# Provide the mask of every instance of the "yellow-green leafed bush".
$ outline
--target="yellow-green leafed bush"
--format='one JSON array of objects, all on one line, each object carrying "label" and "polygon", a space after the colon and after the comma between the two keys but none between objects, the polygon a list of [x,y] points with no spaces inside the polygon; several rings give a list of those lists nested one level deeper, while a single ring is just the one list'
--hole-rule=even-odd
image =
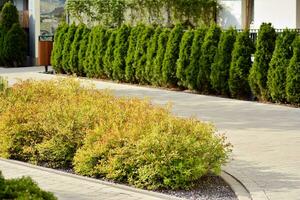
[{"label": "yellow-green leafed bush", "polygon": [[91,130],[99,120],[101,113],[101,106],[105,107],[107,102],[108,94],[104,92],[97,92],[94,90],[86,90],[80,87],[79,83],[73,80],[57,80],[55,81],[37,82],[31,81],[21,82],[10,89],[8,94],[1,97],[0,106],[3,110],[0,116],[0,156],[5,157],[42,164],[46,164],[51,167],[55,167],[59,168],[70,167],[75,152],[82,142],[87,130]]},{"label": "yellow-green leafed bush", "polygon": [[76,173],[84,175],[109,179],[143,188],[152,189],[166,188],[167,189],[190,188],[196,180],[209,173],[218,173],[228,157],[230,150],[230,145],[226,143],[225,138],[214,133],[215,129],[212,125],[200,122],[195,119],[183,119],[173,116],[168,109],[152,105],[149,101],[130,98],[118,98],[111,95],[107,92],[81,87],[78,82],[71,79],[39,82],[32,81],[22,82],[12,87],[6,94],[1,97],[0,107],[5,107],[0,114],[0,156],[33,162],[54,167],[69,167],[73,166]]},{"label": "yellow-green leafed bush", "polygon": [[[226,161],[228,150],[225,146],[223,138],[217,137],[213,134],[215,129],[212,126],[198,122],[192,119],[188,120],[184,120],[165,114],[159,115],[155,120],[154,115],[142,122],[139,116],[134,120],[127,121],[127,125],[118,122],[112,127],[100,127],[89,133],[85,140],[84,146],[76,153],[75,160],[75,171],[80,174],[111,179],[122,182],[127,182],[138,187],[150,189],[167,188],[177,189],[182,188],[186,189],[192,186],[194,181],[209,173],[216,173],[220,172],[221,165]],[[134,126],[135,120],[137,122]],[[128,129],[132,130],[131,133]]]},{"label": "yellow-green leafed bush", "polygon": [[8,83],[6,79],[0,76],[0,93],[5,91],[7,89],[8,85]]}]

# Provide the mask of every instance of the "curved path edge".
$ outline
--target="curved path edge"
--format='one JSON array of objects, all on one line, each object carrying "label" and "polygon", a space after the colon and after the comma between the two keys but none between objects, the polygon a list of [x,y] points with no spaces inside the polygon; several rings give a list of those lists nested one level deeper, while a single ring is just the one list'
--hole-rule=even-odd
[{"label": "curved path edge", "polygon": [[265,191],[257,184],[248,177],[237,170],[227,166],[223,168],[221,175],[221,176],[230,186],[235,193],[239,200],[270,200],[265,193]]},{"label": "curved path edge", "polygon": [[243,183],[235,177],[229,173],[223,170],[220,175],[220,176],[231,188],[235,194],[237,196],[238,200],[254,200],[251,196],[249,191]]}]

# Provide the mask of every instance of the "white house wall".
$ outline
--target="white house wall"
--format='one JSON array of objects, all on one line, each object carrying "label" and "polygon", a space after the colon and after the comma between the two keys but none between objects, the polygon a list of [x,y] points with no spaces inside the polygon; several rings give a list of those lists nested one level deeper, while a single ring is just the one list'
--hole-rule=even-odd
[{"label": "white house wall", "polygon": [[256,29],[260,27],[261,23],[266,22],[271,22],[275,28],[281,29],[284,28],[297,28],[297,0],[255,0],[254,3],[254,21],[251,25],[251,29],[252,28]]},{"label": "white house wall", "polygon": [[222,9],[219,16],[219,20],[218,20],[220,25],[225,28],[234,27],[239,29],[242,28],[242,0],[221,0],[220,2],[222,6]]},{"label": "white house wall", "polygon": [[32,64],[36,64],[38,56],[38,38],[40,34],[40,1],[38,0],[29,0],[29,38],[30,42],[29,46],[30,52],[30,56],[32,59]]},{"label": "white house wall", "polygon": [[297,20],[296,18],[297,22],[297,28],[300,28],[300,0],[297,0],[297,11],[295,12],[297,12],[296,16],[297,14]]}]

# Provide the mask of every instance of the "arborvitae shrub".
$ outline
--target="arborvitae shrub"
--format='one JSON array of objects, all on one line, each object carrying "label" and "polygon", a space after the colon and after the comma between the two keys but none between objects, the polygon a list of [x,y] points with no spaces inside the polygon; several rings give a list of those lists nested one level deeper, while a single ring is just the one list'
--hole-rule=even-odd
[{"label": "arborvitae shrub", "polygon": [[197,88],[197,79],[199,71],[199,68],[201,56],[201,48],[203,44],[204,39],[206,34],[207,29],[203,28],[199,28],[195,30],[194,37],[192,44],[191,54],[189,66],[187,68],[185,72],[186,73],[185,78],[186,76],[186,81],[185,86],[192,90],[198,89]]},{"label": "arborvitae shrub", "polygon": [[93,63],[94,59],[93,50],[92,48],[95,35],[94,31],[95,32],[96,31],[95,27],[93,28],[92,28],[89,34],[88,42],[87,42],[86,57],[83,64],[84,68],[84,73],[87,77],[91,77],[92,75],[92,71],[91,66],[93,66],[94,62]]},{"label": "arborvitae shrub", "polygon": [[74,39],[75,33],[77,29],[76,25],[74,23],[69,27],[68,32],[66,35],[63,49],[62,56],[62,63],[61,61],[62,67],[65,73],[70,73],[71,71],[71,67],[69,65],[70,56],[71,46]]},{"label": "arborvitae shrub", "polygon": [[277,37],[275,51],[274,51],[268,72],[268,77],[267,84],[269,93],[273,102],[285,102],[286,100],[286,71],[289,64],[290,60],[293,55],[292,44],[295,38],[297,32],[286,30],[284,32]]},{"label": "arborvitae shrub", "polygon": [[77,73],[79,66],[78,58],[80,46],[80,43],[84,35],[83,35],[85,31],[86,28],[84,24],[80,24],[77,28],[76,33],[75,31],[74,41],[73,41],[71,46],[70,57],[69,62],[70,70],[73,74],[74,73],[78,74]]},{"label": "arborvitae shrub", "polygon": [[164,84],[164,85],[169,86],[174,86],[177,84],[176,69],[176,62],[178,58],[179,54],[179,48],[181,40],[183,33],[183,27],[181,24],[177,24],[173,29],[170,34],[166,48],[166,51],[164,57],[162,69],[162,76]]},{"label": "arborvitae shrub", "polygon": [[96,40],[98,44],[97,46],[96,53],[94,56],[96,57],[95,64],[95,73],[96,77],[98,77],[103,78],[105,75],[104,71],[104,67],[103,60],[107,46],[108,38],[111,35],[106,33],[108,31],[104,28],[100,28],[97,34]]},{"label": "arborvitae shrub", "polygon": [[12,27],[7,33],[5,37],[3,48],[3,52],[5,63],[8,66],[18,66],[23,65],[26,59],[26,54],[27,48],[26,35],[23,29],[20,25],[19,23],[15,23]]},{"label": "arborvitae shrub", "polygon": [[5,3],[2,9],[1,13],[0,22],[3,27],[6,31],[10,30],[15,23],[19,23],[19,14],[17,9],[16,6],[12,5],[14,4],[10,2],[6,2],[8,3]]},{"label": "arborvitae shrub", "polygon": [[105,74],[108,78],[112,79],[113,70],[114,54],[116,38],[117,34],[117,30],[108,30],[107,33],[109,37],[109,38],[106,51],[103,60],[104,66],[104,70]]},{"label": "arborvitae shrub", "polygon": [[0,65],[4,65],[4,61],[3,48],[5,36],[5,32],[6,33],[1,24],[0,25]]},{"label": "arborvitae shrub", "polygon": [[139,35],[141,32],[145,27],[144,25],[137,25],[131,29],[131,32],[129,38],[129,44],[128,51],[126,59],[126,63],[125,74],[126,81],[133,83],[136,82],[135,77],[134,58],[137,46],[137,42]]},{"label": "arborvitae shrub", "polygon": [[203,44],[201,48],[201,56],[200,60],[199,71],[197,79],[197,86],[199,91],[202,92],[207,93],[211,91],[210,75],[211,71],[211,67],[214,61],[215,54],[216,54],[220,37],[221,33],[222,32],[220,27],[214,24],[209,28],[209,29],[205,37]]},{"label": "arborvitae shrub", "polygon": [[102,26],[96,26],[92,28],[90,35],[89,43],[88,48],[87,59],[85,67],[85,73],[86,73],[88,77],[97,77],[97,73],[99,67],[97,64],[98,54],[97,56],[100,47],[101,39],[103,32],[105,33]]},{"label": "arborvitae shrub", "polygon": [[251,92],[248,80],[249,72],[250,69],[252,64],[251,58],[251,54],[253,53],[255,48],[253,43],[249,36],[249,31],[245,31],[243,32],[238,34],[237,37],[236,41],[234,45],[234,49],[232,55],[232,60],[230,68],[229,81],[229,89],[232,97],[237,98],[241,98],[246,99],[250,98],[251,94]]},{"label": "arborvitae shrub", "polygon": [[145,78],[149,84],[150,83],[153,84],[154,65],[154,63],[158,50],[158,43],[159,35],[161,34],[162,30],[162,29],[159,25],[155,30],[153,37],[152,37],[147,50],[147,58],[145,70]]},{"label": "arborvitae shrub", "polygon": [[194,34],[194,31],[192,30],[187,30],[184,34],[181,41],[180,46],[180,50],[179,57],[176,64],[177,64],[176,75],[178,80],[178,85],[181,86],[187,87],[186,76],[186,70],[190,64],[190,59],[192,46]]},{"label": "arborvitae shrub", "polygon": [[63,52],[64,44],[66,36],[68,32],[69,26],[65,23],[61,23],[63,24],[60,24],[55,34],[54,41],[54,46],[52,51],[51,60],[51,64],[53,68],[56,72],[61,73],[63,72],[62,65],[61,66]]},{"label": "arborvitae shrub", "polygon": [[163,62],[166,50],[166,47],[169,39],[170,31],[168,28],[164,28],[164,29],[160,35],[159,34],[158,43],[157,52],[156,56],[154,60],[153,72],[152,83],[155,85],[159,85],[160,87],[163,83],[162,74],[162,70]]},{"label": "arborvitae shrub", "polygon": [[146,26],[139,36],[139,38],[137,42],[137,46],[134,57],[134,67],[136,71],[135,76],[138,82],[142,84],[145,84],[146,82],[146,75],[145,71],[147,59],[147,51],[150,41],[150,40],[153,35],[154,30],[153,27],[149,26]]},{"label": "arborvitae shrub", "polygon": [[221,36],[216,55],[214,59],[214,62],[211,68],[211,72],[210,77],[212,88],[217,94],[225,95],[229,95],[229,92],[228,83],[230,66],[232,57],[232,53],[236,37],[237,32],[233,29],[229,29],[221,34]]},{"label": "arborvitae shrub", "polygon": [[293,51],[293,56],[288,67],[287,71],[286,90],[287,98],[290,103],[295,104],[300,104],[300,36],[297,36],[293,45],[294,46]]},{"label": "arborvitae shrub", "polygon": [[113,72],[113,79],[115,80],[124,81],[125,79],[125,73],[126,61],[128,46],[129,43],[128,40],[130,34],[131,28],[127,25],[123,24],[118,30],[116,38],[115,48],[114,53]]},{"label": "arborvitae shrub", "polygon": [[78,57],[78,68],[76,69],[72,69],[75,70],[71,72],[75,73],[80,76],[84,76],[85,75],[84,70],[84,63],[86,58],[86,54],[87,50],[89,37],[90,31],[91,30],[86,27],[85,27],[83,32],[82,35],[82,41],[81,39],[79,48]]},{"label": "arborvitae shrub", "polygon": [[259,99],[262,100],[268,100],[269,97],[267,87],[267,77],[269,66],[270,61],[271,61],[274,49],[275,48],[276,34],[275,30],[270,23],[263,23],[260,28],[259,32],[258,33],[258,37],[256,47],[256,51],[254,57],[255,59],[252,68],[250,69],[249,82],[252,93]]}]

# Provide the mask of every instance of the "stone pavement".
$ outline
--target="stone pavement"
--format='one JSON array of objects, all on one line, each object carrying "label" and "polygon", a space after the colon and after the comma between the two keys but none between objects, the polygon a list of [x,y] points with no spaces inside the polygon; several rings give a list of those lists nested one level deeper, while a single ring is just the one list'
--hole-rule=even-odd
[{"label": "stone pavement", "polygon": [[[176,115],[184,117],[194,116],[202,120],[214,122],[220,132],[225,133],[229,140],[234,146],[233,159],[225,168],[225,170],[240,180],[249,190],[253,199],[288,200],[300,200],[300,109],[277,105],[243,101],[200,95],[143,87],[99,81],[92,81],[98,89],[111,89],[116,95],[123,96],[133,96],[142,98],[149,97],[154,103],[161,104],[172,102],[173,106],[173,111]],[[16,70],[2,72],[0,68],[0,75],[6,76],[12,85],[16,79],[27,79],[31,78],[44,80],[56,77],[52,75],[47,75],[35,72],[28,72],[14,73]],[[40,71],[44,68],[27,68]]]},{"label": "stone pavement", "polygon": [[74,175],[70,175],[63,172],[58,172],[54,170],[48,169],[44,169],[40,167],[33,166],[16,161],[0,159],[0,171],[2,171],[5,178],[18,178],[24,176],[29,176],[37,182],[42,189],[53,192],[59,200],[151,200],[174,199],[178,199],[180,198],[175,198],[165,195],[136,189],[117,185],[113,184],[103,183],[100,181],[94,180],[87,178],[82,178],[78,176]]}]

